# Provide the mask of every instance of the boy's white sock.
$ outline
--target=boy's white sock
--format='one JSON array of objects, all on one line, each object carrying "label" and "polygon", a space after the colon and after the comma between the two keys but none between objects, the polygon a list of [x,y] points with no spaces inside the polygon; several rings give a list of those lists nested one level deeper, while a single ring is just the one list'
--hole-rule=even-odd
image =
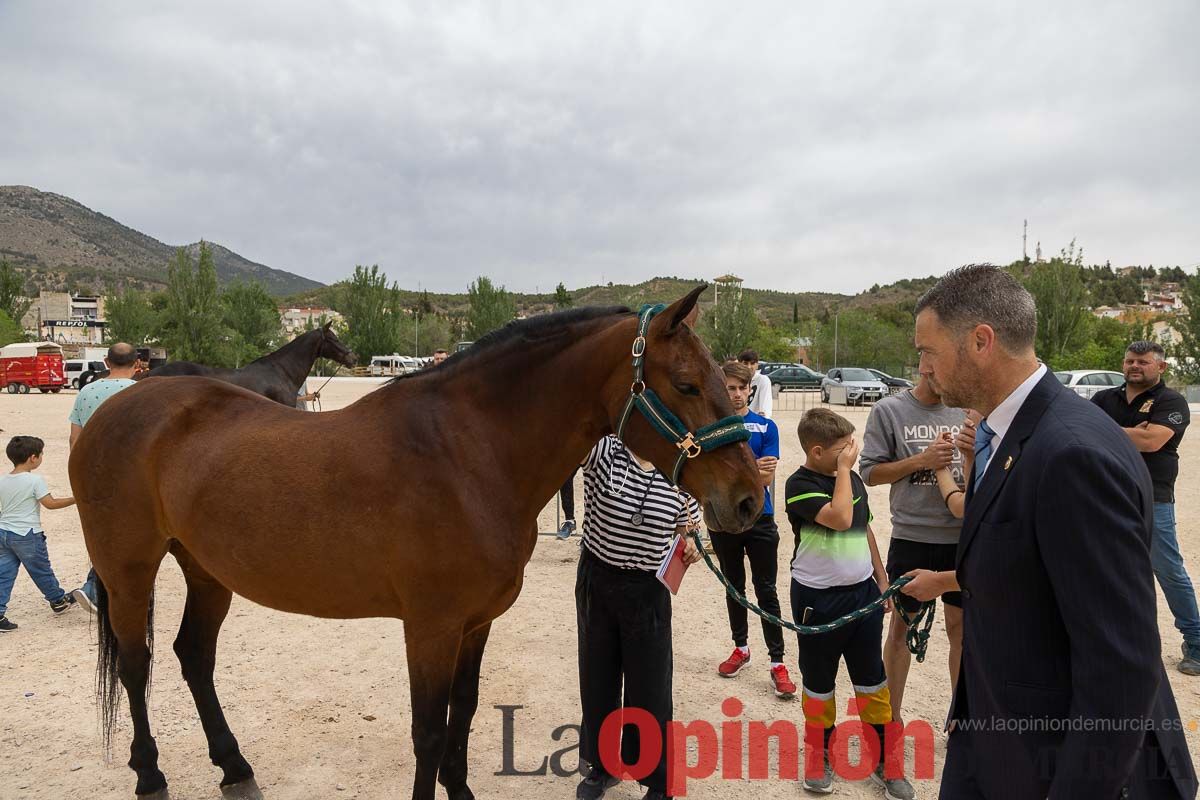
[{"label": "boy's white sock", "polygon": [[770,663],[770,669],[774,669],[780,666],[784,666],[785,665],[781,662],[776,662],[774,661]]},{"label": "boy's white sock", "polygon": [[743,655],[750,656],[750,651],[748,646],[737,646],[737,648]]}]

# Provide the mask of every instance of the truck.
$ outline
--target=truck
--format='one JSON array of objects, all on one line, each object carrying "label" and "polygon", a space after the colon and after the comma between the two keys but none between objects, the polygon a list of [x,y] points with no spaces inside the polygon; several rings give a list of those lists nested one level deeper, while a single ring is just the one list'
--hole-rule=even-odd
[{"label": "truck", "polygon": [[6,390],[11,394],[26,393],[35,388],[44,393],[59,393],[67,384],[61,345],[52,342],[15,343],[0,348],[0,389]]}]

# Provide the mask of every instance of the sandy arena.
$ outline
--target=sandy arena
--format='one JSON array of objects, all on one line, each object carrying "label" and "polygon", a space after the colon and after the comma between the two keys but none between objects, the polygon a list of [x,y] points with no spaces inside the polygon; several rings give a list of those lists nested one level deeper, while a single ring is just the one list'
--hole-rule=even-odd
[{"label": "sandy arena", "polygon": [[[228,719],[267,799],[409,797],[413,775],[408,686],[401,622],[389,619],[329,621],[276,612],[235,597],[218,649],[217,685]],[[131,729],[123,702],[110,761],[102,753],[94,697],[96,650],[92,619],[81,608],[56,618],[22,569],[7,612],[21,630],[0,636],[0,798],[125,798],[133,795],[134,775],[125,765]],[[574,587],[579,535],[566,542],[542,536],[526,572],[524,589],[516,605],[495,623],[483,666],[479,707],[471,741],[471,787],[479,798],[573,798],[577,776],[496,775],[505,770],[504,718],[497,706],[515,706],[510,765],[521,771],[535,771],[547,756],[577,744],[574,731],[553,740],[554,730],[578,722]],[[721,701],[734,695],[746,704],[741,720],[788,720],[802,726],[800,701],[781,702],[770,692],[760,628],[751,620],[752,665],[733,681],[719,678],[715,668],[731,649],[722,588],[701,563],[690,571],[674,604],[675,718],[722,723]],[[150,719],[174,800],[218,798],[219,771],[210,764],[201,725],[170,646],[181,617],[185,586],[173,558],[167,557],[158,576],[156,622],[157,651]],[[5,436],[30,433],[46,440],[44,475],[55,495],[67,495],[67,417],[76,393],[53,396],[0,394],[0,424]],[[906,721],[929,720],[939,732],[948,704],[947,645],[939,614],[926,663],[913,666],[905,698]],[[1184,439],[1178,495],[1179,538],[1193,579],[1200,575],[1200,523],[1192,515],[1200,505],[1200,432]],[[68,591],[83,582],[88,566],[78,515],[73,509],[42,512],[53,566]],[[1158,614],[1164,657],[1193,756],[1200,755],[1200,680],[1177,673],[1180,639],[1160,593]],[[794,798],[804,793],[793,781],[724,780],[718,775],[689,784],[689,798]],[[795,435],[800,395],[785,395],[790,409],[776,412],[783,444],[778,486],[804,459]],[[373,382],[338,379],[322,392],[325,410],[343,407],[376,387]],[[870,490],[881,550],[885,552],[889,533],[886,486]],[[882,794],[869,784],[836,781],[837,798],[876,798]],[[787,564],[793,538],[781,517],[780,594],[786,599]],[[642,797],[639,786],[625,782],[606,795],[617,800]],[[936,798],[937,780],[914,781],[919,798]],[[554,502],[540,516],[540,529],[548,534],[556,527]],[[788,665],[798,683],[795,636],[788,634]],[[843,670],[838,687],[840,715],[851,692]],[[944,760],[945,735],[935,734],[937,774]],[[848,412],[861,435],[867,411]],[[402,503],[405,476],[396,475],[397,500]],[[576,480],[577,506],[582,517],[582,485]],[[562,759],[569,769],[577,764],[574,750]],[[287,547],[287,531],[279,531],[280,547]]]}]

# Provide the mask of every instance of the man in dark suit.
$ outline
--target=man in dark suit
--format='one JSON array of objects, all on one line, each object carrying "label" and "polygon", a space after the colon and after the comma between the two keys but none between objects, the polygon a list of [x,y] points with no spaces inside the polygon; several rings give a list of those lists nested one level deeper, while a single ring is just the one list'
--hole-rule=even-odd
[{"label": "man in dark suit", "polygon": [[917,302],[916,335],[921,370],[948,405],[978,409],[985,417],[975,431],[975,458],[954,574],[920,571],[905,591],[922,600],[959,587],[963,593],[964,639],[961,673],[950,715],[952,723],[940,796],[946,799],[1195,798],[1197,783],[1176,705],[1162,664],[1150,557],[1153,490],[1145,465],[1126,435],[1101,410],[1064,388],[1035,357],[1036,311],[1032,297],[1010,273],[990,265],[973,265],[949,272]]}]

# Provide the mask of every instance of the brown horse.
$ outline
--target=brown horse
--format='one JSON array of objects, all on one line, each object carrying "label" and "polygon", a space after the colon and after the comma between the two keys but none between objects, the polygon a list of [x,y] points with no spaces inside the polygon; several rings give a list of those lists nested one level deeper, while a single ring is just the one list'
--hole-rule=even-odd
[{"label": "brown horse", "polygon": [[[454,800],[474,797],[467,786],[467,739],[478,696],[480,665],[491,623],[515,602],[537,538],[537,514],[598,439],[617,428],[632,389],[632,349],[640,319],[626,309],[583,309],[512,323],[437,368],[394,381],[342,410],[316,415],[283,408],[237,386],[197,377],[150,379],[107,400],[89,422],[70,457],[70,474],[90,555],[99,576],[100,688],[106,744],[113,723],[121,680],[129,700],[134,730],[129,766],[137,773],[137,794],[167,796],[145,704],[152,658],[152,590],[161,559],[170,551],[187,580],[185,612],[174,646],[227,793],[257,797],[253,774],[223,716],[213,683],[217,636],[234,592],[271,608],[326,618],[393,617],[404,620],[413,717],[412,734],[416,763],[413,798],[431,800],[439,780]],[[644,341],[644,383],[692,432],[732,413],[720,371],[685,319],[703,287],[699,287],[651,320]],[[680,475],[682,488],[699,498],[713,528],[734,532],[750,526],[762,506],[763,494],[752,453],[742,441],[702,453],[696,446]],[[680,451],[637,413],[622,428],[628,445],[670,475]]]}]

